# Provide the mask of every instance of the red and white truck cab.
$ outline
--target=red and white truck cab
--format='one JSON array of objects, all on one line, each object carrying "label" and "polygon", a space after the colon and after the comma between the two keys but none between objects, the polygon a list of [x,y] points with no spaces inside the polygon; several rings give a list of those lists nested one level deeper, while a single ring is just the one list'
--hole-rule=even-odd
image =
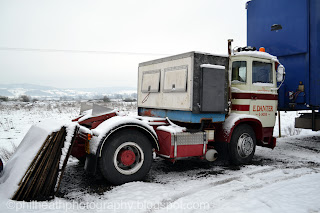
[{"label": "red and white truck cab", "polygon": [[153,152],[159,156],[172,161],[188,157],[198,157],[213,161],[218,157],[217,146],[222,143],[231,163],[239,165],[249,163],[252,159],[257,145],[274,148],[277,140],[272,136],[275,122],[277,107],[277,82],[283,81],[284,67],[280,65],[276,57],[272,56],[267,53],[246,48],[240,48],[228,56],[197,52],[191,52],[146,62],[139,64],[138,79],[138,116],[127,116],[116,110],[104,110],[100,107],[95,105],[83,115],[74,120],[84,127],[78,136],[71,154],[80,159],[85,159],[85,169],[91,173],[95,173],[98,168],[104,177],[113,184],[120,184],[131,181],[140,180],[149,172],[153,159]]},{"label": "red and white truck cab", "polygon": [[[230,78],[231,83],[232,107],[231,106],[232,113],[257,116],[261,124],[263,138],[260,145],[274,148],[275,144],[275,140],[272,136],[275,123],[278,102],[276,69],[279,65],[278,59],[262,51],[261,52],[247,51],[245,52],[241,52],[235,53],[235,55],[231,57],[231,63],[229,69],[231,73]],[[283,70],[283,67],[279,68]]]}]

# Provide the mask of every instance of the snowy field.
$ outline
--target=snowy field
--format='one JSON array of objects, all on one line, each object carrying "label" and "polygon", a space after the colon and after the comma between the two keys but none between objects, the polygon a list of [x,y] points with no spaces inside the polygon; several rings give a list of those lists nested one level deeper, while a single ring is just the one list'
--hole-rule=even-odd
[{"label": "snowy field", "polygon": [[[59,196],[50,201],[36,202],[18,202],[5,199],[0,199],[0,212],[14,212],[18,210],[22,212],[157,212],[288,212],[320,212],[320,132],[313,132],[294,128],[294,118],[299,114],[295,112],[281,113],[281,132],[283,137],[277,139],[277,146],[274,150],[258,147],[253,162],[249,165],[238,167],[231,166],[222,160],[211,163],[197,159],[182,160],[172,164],[159,158],[155,159],[150,172],[144,181],[128,183],[120,186],[112,186],[105,182],[101,176],[90,177],[84,173],[82,164],[73,158],[70,159],[61,185]],[[6,161],[14,150],[19,144],[31,125],[47,119],[64,120],[70,120],[79,114],[80,103],[74,102],[42,102],[26,104],[9,102],[0,104],[0,157]],[[107,107],[127,110],[134,115],[135,105],[131,103],[108,103]],[[277,124],[273,135],[278,136],[278,128]]]}]

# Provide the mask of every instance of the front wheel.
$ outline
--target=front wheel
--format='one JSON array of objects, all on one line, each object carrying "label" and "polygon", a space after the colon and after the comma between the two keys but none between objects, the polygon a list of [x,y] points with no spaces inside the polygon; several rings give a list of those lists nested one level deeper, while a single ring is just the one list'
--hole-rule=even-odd
[{"label": "front wheel", "polygon": [[102,174],[110,183],[117,185],[122,184],[128,182],[141,180],[149,171],[151,167],[152,161],[152,148],[151,144],[146,136],[139,132],[134,130],[125,130],[113,136],[108,140],[106,141],[102,150],[101,157],[99,160],[99,167]]},{"label": "front wheel", "polygon": [[256,144],[256,138],[255,133],[251,127],[249,125],[245,124],[240,124],[242,125],[237,126],[233,132],[230,143],[229,144],[229,158],[231,163],[235,165],[247,164],[251,162],[252,159],[255,152]]}]

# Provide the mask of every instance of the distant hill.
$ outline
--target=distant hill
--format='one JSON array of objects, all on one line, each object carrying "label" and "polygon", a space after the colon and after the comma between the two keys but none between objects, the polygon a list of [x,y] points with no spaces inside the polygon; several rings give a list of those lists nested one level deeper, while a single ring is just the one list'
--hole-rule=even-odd
[{"label": "distant hill", "polygon": [[70,88],[62,89],[49,86],[45,86],[29,84],[0,84],[0,96],[6,96],[10,98],[16,98],[22,95],[32,96],[32,98],[45,99],[89,99],[94,99],[101,98],[104,96],[119,98],[136,98],[136,88],[128,87],[109,87],[87,88]]},{"label": "distant hill", "polygon": [[35,96],[39,97],[40,96],[51,97],[54,95],[48,92],[46,92],[42,90],[28,90],[30,91],[26,91],[25,94],[25,95],[32,96],[32,97]]},{"label": "distant hill", "polygon": [[0,96],[13,96],[13,94],[6,89],[0,89]]},{"label": "distant hill", "polygon": [[30,84],[0,84],[0,88],[12,89],[21,88],[25,89],[29,89],[46,90],[55,89],[57,88],[49,86],[45,86]]}]

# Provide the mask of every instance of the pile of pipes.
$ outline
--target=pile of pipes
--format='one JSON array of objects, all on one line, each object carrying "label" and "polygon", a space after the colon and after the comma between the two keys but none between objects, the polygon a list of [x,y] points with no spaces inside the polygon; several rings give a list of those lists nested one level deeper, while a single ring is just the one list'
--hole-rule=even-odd
[{"label": "pile of pipes", "polygon": [[[66,144],[70,147],[65,147],[64,148],[67,134],[67,128],[63,126],[60,130],[49,135],[44,142],[38,152],[29,166],[26,172],[22,178],[18,186],[18,189],[15,193],[11,199],[19,201],[43,200],[47,200],[53,198],[59,188],[60,184],[68,159],[70,155],[73,144],[79,128],[75,127],[70,143]],[[62,149],[68,150],[66,153],[62,154]]]}]

